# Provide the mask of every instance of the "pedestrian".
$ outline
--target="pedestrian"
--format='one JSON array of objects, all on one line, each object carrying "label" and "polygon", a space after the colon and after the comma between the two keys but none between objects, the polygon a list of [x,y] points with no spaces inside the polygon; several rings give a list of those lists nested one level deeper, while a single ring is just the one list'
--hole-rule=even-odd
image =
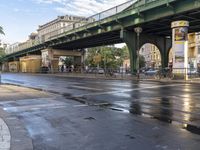
[{"label": "pedestrian", "polygon": [[64,65],[62,65],[61,68],[61,72],[64,72]]}]

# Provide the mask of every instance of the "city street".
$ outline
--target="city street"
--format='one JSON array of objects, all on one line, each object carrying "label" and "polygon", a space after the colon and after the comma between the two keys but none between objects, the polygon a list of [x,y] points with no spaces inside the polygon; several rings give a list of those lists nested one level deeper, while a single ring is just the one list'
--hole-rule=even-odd
[{"label": "city street", "polygon": [[[200,133],[199,123],[200,117],[200,101],[199,84],[171,83],[164,83],[143,81],[139,82],[128,80],[109,80],[97,79],[56,77],[52,75],[11,74],[2,74],[3,83],[15,84],[20,86],[6,85],[2,85],[7,91],[1,90],[0,103],[0,107],[7,117],[3,118],[9,127],[11,134],[11,149],[16,150],[27,150],[27,148],[37,150],[112,150],[153,149],[167,149],[171,150],[186,149],[199,149]],[[24,135],[19,135],[22,130]]]},{"label": "city street", "polygon": [[200,44],[200,1],[196,0],[85,0],[20,0],[12,1],[2,0],[0,6],[1,19],[0,28],[0,150],[200,150]]}]

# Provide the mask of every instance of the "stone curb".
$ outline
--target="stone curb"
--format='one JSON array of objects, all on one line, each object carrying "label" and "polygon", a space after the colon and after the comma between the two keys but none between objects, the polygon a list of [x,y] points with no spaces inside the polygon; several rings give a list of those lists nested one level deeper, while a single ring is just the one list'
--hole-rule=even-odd
[{"label": "stone curb", "polygon": [[167,83],[179,83],[192,84],[200,84],[200,81],[189,80],[187,81],[173,80],[161,80],[147,79],[142,79],[139,81],[145,81],[154,82]]},{"label": "stone curb", "polygon": [[10,150],[10,146],[11,138],[9,129],[7,125],[1,117],[0,119],[0,150]]},{"label": "stone curb", "polygon": [[[29,136],[27,131],[21,122],[17,117],[13,116],[10,114],[6,112],[2,109],[0,109],[0,118],[2,118],[8,127],[10,132],[11,138],[10,145],[10,149],[4,149],[7,150],[33,150],[33,147],[32,140]],[[2,150],[4,150],[3,148]]]},{"label": "stone curb", "polygon": [[[137,81],[137,78],[135,77],[129,77],[125,78],[115,77],[117,78],[111,77],[101,77],[95,76],[97,77],[93,76],[80,76],[75,74],[71,75],[54,74],[31,74],[30,72],[30,75],[46,76],[60,77],[65,78],[77,78],[90,79],[94,79],[103,80],[101,79],[108,80],[128,80],[128,81],[130,80]],[[189,81],[181,80],[163,80],[147,79],[141,79],[138,81],[143,81],[156,82],[167,83],[165,82],[170,83],[183,83],[196,84],[200,84],[200,79],[196,81],[197,80],[187,80]]]},{"label": "stone curb", "polygon": [[97,79],[102,80],[100,79],[111,80],[134,80],[134,77],[120,78],[122,77],[109,77],[101,76],[103,77],[97,76],[82,76],[75,74],[68,75],[64,74],[43,74],[39,73],[35,74],[29,73],[25,73],[29,75],[45,76],[47,76],[59,77],[68,78],[78,78],[93,79]]}]

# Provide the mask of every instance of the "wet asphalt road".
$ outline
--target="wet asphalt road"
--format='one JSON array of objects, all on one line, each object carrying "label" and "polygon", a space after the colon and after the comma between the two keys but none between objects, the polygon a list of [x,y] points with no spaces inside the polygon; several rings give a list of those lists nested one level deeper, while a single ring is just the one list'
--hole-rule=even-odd
[{"label": "wet asphalt road", "polygon": [[33,140],[34,149],[39,150],[72,150],[76,149],[95,150],[134,149],[157,149],[198,149],[200,145],[200,92],[200,85],[196,84],[147,82],[142,82],[113,80],[93,79],[71,78],[56,77],[52,76],[20,74],[3,74],[2,78],[4,83],[9,83],[46,90],[56,95],[47,97],[23,100],[7,102],[1,104],[7,112],[15,114],[23,123],[27,129],[30,136]]}]

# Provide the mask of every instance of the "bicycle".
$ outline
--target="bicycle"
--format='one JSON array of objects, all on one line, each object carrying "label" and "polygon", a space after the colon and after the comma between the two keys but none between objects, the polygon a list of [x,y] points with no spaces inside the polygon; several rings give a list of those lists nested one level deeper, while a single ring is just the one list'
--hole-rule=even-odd
[{"label": "bicycle", "polygon": [[173,74],[172,70],[168,70],[167,75],[166,73],[166,78],[169,79],[173,79],[174,78],[174,74]]},{"label": "bicycle", "polygon": [[166,78],[169,79],[173,79],[174,76],[171,69],[167,68],[163,68],[165,69],[159,69],[155,75],[154,78],[156,79],[160,79],[158,80]]}]

